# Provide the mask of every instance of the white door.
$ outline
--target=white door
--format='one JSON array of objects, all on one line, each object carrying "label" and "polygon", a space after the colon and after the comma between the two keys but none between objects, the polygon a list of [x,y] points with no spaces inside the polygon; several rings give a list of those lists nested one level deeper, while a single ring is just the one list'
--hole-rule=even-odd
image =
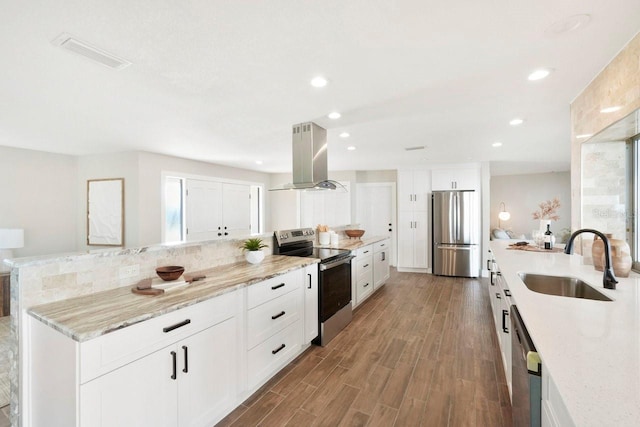
[{"label": "white door", "polygon": [[80,399],[82,407],[80,417],[82,426],[114,427],[119,426],[176,426],[178,420],[177,399],[177,386],[178,378],[173,379],[173,356],[171,352],[175,350],[175,345],[158,351],[80,386]]},{"label": "white door", "polygon": [[222,186],[222,208],[223,212],[222,217],[222,231],[223,237],[232,236],[244,236],[251,233],[251,211],[250,186],[245,184],[238,184],[224,183]]},{"label": "white door", "polygon": [[428,268],[428,257],[429,259],[428,242],[429,228],[428,215],[427,211],[415,211],[414,216],[414,268]]},{"label": "white door", "polygon": [[186,196],[186,213],[187,241],[197,241],[214,239],[219,237],[218,235],[222,220],[222,187],[221,183],[205,180],[187,179],[186,186],[187,191]]},{"label": "white door", "polygon": [[401,268],[414,268],[414,229],[413,212],[409,211],[400,211],[398,214],[398,259],[397,266]]},{"label": "white door", "polygon": [[395,244],[395,232],[396,228],[395,219],[395,185],[392,183],[365,183],[361,184],[357,184],[357,215],[356,222],[360,224],[361,228],[365,230],[367,236],[386,236],[390,238],[391,243],[390,254],[391,265],[395,265],[395,255],[396,251]]},{"label": "white door", "polygon": [[233,407],[237,397],[239,380],[238,376],[237,331],[237,319],[233,317],[192,336],[180,342],[176,347],[178,355],[178,388],[179,426],[190,427],[212,425],[219,421],[226,412]]}]

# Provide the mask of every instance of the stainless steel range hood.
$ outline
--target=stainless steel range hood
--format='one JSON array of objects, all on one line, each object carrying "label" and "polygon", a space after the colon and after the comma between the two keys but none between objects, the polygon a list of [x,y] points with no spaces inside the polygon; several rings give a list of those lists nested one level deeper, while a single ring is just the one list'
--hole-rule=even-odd
[{"label": "stainless steel range hood", "polygon": [[285,190],[334,190],[338,188],[345,189],[340,183],[328,179],[327,152],[327,130],[312,122],[308,122],[295,125],[293,127],[292,135],[293,139],[292,143],[293,165],[292,171],[293,175],[293,183],[284,185],[283,187],[271,189],[270,191]]}]

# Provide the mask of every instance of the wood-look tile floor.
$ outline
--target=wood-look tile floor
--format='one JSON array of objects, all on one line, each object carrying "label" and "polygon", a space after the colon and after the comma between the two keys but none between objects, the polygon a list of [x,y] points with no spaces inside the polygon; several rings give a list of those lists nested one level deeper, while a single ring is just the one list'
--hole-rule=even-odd
[{"label": "wood-look tile floor", "polygon": [[218,424],[223,426],[511,426],[511,412],[508,393],[498,349],[485,279],[444,278],[426,274],[400,273],[392,269],[391,277],[385,286],[355,310],[352,323],[324,348],[312,346]]}]

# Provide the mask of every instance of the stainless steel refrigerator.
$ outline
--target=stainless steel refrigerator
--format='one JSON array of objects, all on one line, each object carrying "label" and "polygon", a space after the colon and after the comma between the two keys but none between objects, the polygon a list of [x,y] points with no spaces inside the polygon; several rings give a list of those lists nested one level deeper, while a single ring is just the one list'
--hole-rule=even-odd
[{"label": "stainless steel refrigerator", "polygon": [[477,194],[473,189],[466,191],[433,191],[432,196],[432,235],[433,239],[432,262],[433,274],[445,276],[478,277],[480,261],[479,237],[480,211],[478,207]]}]

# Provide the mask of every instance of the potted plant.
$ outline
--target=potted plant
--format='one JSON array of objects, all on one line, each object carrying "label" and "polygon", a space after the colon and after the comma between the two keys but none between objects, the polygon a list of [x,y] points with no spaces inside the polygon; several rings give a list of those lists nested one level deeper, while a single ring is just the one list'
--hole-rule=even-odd
[{"label": "potted plant", "polygon": [[264,258],[265,254],[261,249],[268,247],[260,238],[249,238],[243,242],[241,247],[245,253],[245,258],[249,263],[253,264],[257,264],[261,262]]}]

